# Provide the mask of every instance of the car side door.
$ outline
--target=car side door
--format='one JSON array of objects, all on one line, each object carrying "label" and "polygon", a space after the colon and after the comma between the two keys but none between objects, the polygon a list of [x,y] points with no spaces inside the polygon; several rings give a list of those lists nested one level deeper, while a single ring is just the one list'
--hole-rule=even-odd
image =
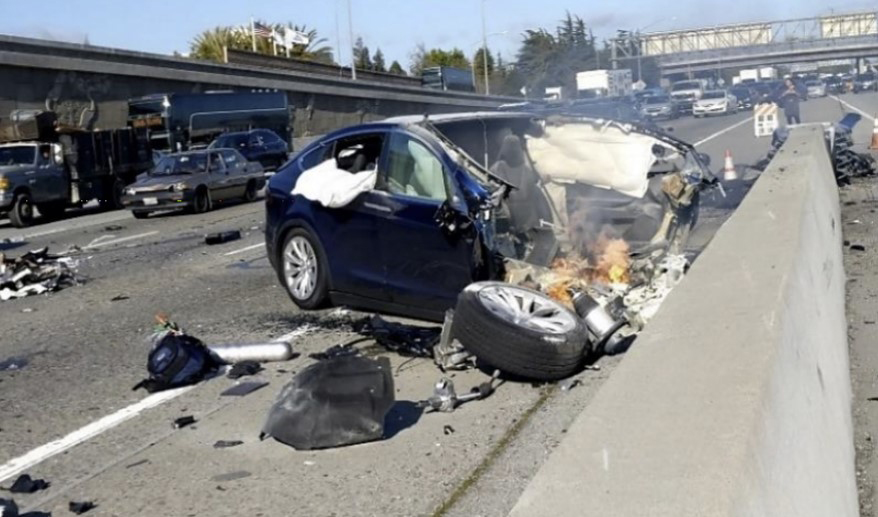
[{"label": "car side door", "polygon": [[31,194],[34,203],[44,203],[62,200],[67,197],[67,186],[66,173],[63,167],[63,163],[58,163],[50,144],[42,144],[38,146],[37,151],[35,167],[25,172],[24,177]]},{"label": "car side door", "polygon": [[260,134],[266,151],[266,161],[270,162],[270,167],[275,168],[279,167],[286,162],[288,146],[281,138],[271,131],[265,130],[260,130]]},{"label": "car side door", "polygon": [[372,201],[381,215],[378,226],[380,247],[386,252],[384,260],[387,277],[386,281],[391,303],[438,312],[453,307],[461,290],[474,280],[474,264],[473,241],[460,235],[448,235],[436,220],[437,210],[455,195],[455,186],[451,179],[452,162],[439,147],[425,139],[402,130],[391,131],[379,169],[378,195]]},{"label": "car side door", "polygon": [[247,183],[249,179],[249,173],[246,159],[239,153],[232,149],[223,149],[220,152],[227,171],[230,177],[230,184],[233,191],[229,196],[242,196],[245,192]]},{"label": "car side door", "polygon": [[232,192],[233,190],[232,178],[219,151],[213,151],[208,154],[208,165],[207,167],[209,179],[208,178],[211,199],[215,201],[223,201],[233,196]]}]

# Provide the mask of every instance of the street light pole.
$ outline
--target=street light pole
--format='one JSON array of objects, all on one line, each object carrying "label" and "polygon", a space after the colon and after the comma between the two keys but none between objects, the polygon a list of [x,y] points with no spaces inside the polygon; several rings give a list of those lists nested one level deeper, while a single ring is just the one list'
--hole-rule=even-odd
[{"label": "street light pole", "polygon": [[352,80],[357,80],[356,69],[356,65],[354,51],[354,45],[352,23],[352,14],[351,1],[347,0],[348,19],[349,31],[349,39],[351,59],[351,76]]},{"label": "street light pole", "polygon": [[482,51],[485,86],[485,94],[486,96],[490,95],[489,77],[487,59],[487,38],[486,25],[485,8],[486,0],[482,0],[481,6],[482,28]]}]

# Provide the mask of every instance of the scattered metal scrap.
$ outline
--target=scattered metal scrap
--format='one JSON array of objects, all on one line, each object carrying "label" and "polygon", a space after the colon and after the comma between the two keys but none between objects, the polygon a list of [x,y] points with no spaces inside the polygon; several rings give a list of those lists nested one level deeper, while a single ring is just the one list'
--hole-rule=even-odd
[{"label": "scattered metal scrap", "polygon": [[26,494],[34,493],[41,490],[47,489],[51,484],[42,479],[32,479],[30,475],[26,474],[22,474],[16,479],[8,490],[12,493],[28,493]]},{"label": "scattered metal scrap", "polygon": [[429,398],[418,403],[419,407],[430,409],[434,412],[453,412],[456,408],[465,403],[471,401],[484,399],[493,394],[496,388],[495,383],[499,377],[500,371],[496,369],[489,380],[474,387],[468,393],[461,395],[457,395],[453,381],[449,378],[443,377],[435,384],[433,395]]},{"label": "scattered metal scrap", "polygon": [[56,291],[66,287],[77,285],[83,280],[76,273],[78,262],[69,257],[48,254],[48,247],[37,250],[28,252],[18,258],[9,258],[4,254],[0,252],[0,300],[5,301],[16,298]]},{"label": "scattered metal scrap", "polygon": [[78,502],[70,501],[68,507],[69,511],[75,514],[80,515],[85,513],[97,507],[95,503],[91,501],[86,501]]},{"label": "scattered metal scrap", "polygon": [[366,337],[371,337],[380,345],[389,350],[404,356],[423,357],[433,357],[433,348],[439,340],[441,329],[434,327],[422,327],[387,321],[376,314],[369,318],[365,318],[354,324],[354,331]]}]

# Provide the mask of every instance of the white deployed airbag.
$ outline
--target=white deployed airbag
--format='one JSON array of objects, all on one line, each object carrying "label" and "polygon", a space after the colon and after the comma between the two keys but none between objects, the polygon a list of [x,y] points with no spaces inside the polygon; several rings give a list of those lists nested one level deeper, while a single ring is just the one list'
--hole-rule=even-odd
[{"label": "white deployed airbag", "polygon": [[648,173],[657,159],[652,150],[655,144],[663,145],[658,139],[634,132],[626,132],[613,125],[600,126],[582,123],[571,123],[563,125],[546,125],[544,134],[539,137],[528,137],[526,143],[528,152],[534,163],[536,171],[544,181],[576,182],[614,190],[633,197],[642,198],[648,189]]},{"label": "white deployed airbag", "polygon": [[293,195],[301,195],[307,199],[317,202],[326,207],[333,208],[343,207],[349,204],[360,194],[371,190],[375,187],[377,177],[377,170],[373,169],[357,173],[353,173],[338,168],[335,159],[329,159],[305,171],[300,175],[292,192]]}]

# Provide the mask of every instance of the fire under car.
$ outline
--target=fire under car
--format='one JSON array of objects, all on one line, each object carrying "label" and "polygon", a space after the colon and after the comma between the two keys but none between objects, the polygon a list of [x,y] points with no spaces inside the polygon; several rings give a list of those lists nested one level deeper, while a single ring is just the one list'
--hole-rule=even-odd
[{"label": "fire under car", "polygon": [[291,300],[303,310],[342,305],[441,322],[454,307],[452,331],[476,355],[504,371],[533,378],[560,378],[572,373],[589,353],[614,347],[641,328],[688,265],[682,250],[697,217],[700,191],[715,183],[707,158],[685,142],[653,128],[563,114],[540,116],[532,113],[488,112],[390,118],[339,130],[311,143],[271,178],[266,195],[266,245],[269,258]]}]

